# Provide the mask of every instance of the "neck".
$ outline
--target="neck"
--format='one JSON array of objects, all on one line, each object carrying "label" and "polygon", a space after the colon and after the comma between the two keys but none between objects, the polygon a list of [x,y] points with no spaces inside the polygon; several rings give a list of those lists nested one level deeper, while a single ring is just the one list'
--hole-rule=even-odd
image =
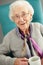
[{"label": "neck", "polygon": [[30,35],[30,27],[27,28],[29,29],[21,30],[19,27],[19,32],[24,35]]},{"label": "neck", "polygon": [[23,31],[26,36],[28,34],[29,36],[30,32],[30,31],[31,30],[27,29]]}]

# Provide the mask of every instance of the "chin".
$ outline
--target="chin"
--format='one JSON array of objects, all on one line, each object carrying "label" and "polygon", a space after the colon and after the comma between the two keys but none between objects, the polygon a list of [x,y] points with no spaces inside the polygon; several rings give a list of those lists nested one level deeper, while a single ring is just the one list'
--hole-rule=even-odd
[{"label": "chin", "polygon": [[24,30],[29,29],[26,27],[21,30]]},{"label": "chin", "polygon": [[28,25],[24,27],[26,28],[24,29],[28,29]]}]

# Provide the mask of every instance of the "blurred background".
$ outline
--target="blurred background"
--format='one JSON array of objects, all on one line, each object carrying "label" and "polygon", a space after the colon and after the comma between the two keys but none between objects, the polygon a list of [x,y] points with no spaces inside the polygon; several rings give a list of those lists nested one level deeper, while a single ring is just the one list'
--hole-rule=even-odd
[{"label": "blurred background", "polygon": [[[3,4],[3,6],[7,4],[11,3],[15,0],[0,0],[0,8]],[[2,30],[1,21],[0,23],[0,44],[2,41],[4,36]],[[43,0],[41,0],[41,4],[42,10],[43,12]],[[0,21],[1,19],[1,12],[0,13]],[[37,8],[37,5],[36,6]],[[39,6],[39,5],[38,4],[38,6]],[[1,8],[0,10],[1,11]],[[3,13],[4,13],[4,12],[3,11]]]},{"label": "blurred background", "polygon": [[[16,0],[0,0],[0,5],[11,3]],[[43,9],[43,0],[41,0],[42,6]]]},{"label": "blurred background", "polygon": [[[0,0],[0,3],[1,5],[13,2],[14,1],[16,0]],[[41,0],[42,6],[43,8],[43,0]]]}]

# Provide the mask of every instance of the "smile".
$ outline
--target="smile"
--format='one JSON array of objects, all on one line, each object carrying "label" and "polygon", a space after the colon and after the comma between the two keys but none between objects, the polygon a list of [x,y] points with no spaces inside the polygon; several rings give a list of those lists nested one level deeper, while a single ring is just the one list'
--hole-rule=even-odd
[{"label": "smile", "polygon": [[27,22],[23,23],[20,25],[23,25],[27,23]]},{"label": "smile", "polygon": [[22,24],[20,25],[22,25],[26,24],[24,23]]}]

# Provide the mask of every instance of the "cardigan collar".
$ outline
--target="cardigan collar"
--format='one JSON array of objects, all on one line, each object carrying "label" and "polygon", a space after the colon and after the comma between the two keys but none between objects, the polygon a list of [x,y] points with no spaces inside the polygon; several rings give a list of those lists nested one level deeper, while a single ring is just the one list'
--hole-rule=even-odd
[{"label": "cardigan collar", "polygon": [[[25,36],[22,30],[19,30],[21,29],[17,27],[16,30],[17,36],[21,37],[23,40]],[[29,27],[30,35],[27,34],[26,37],[31,37],[31,23]]]}]

